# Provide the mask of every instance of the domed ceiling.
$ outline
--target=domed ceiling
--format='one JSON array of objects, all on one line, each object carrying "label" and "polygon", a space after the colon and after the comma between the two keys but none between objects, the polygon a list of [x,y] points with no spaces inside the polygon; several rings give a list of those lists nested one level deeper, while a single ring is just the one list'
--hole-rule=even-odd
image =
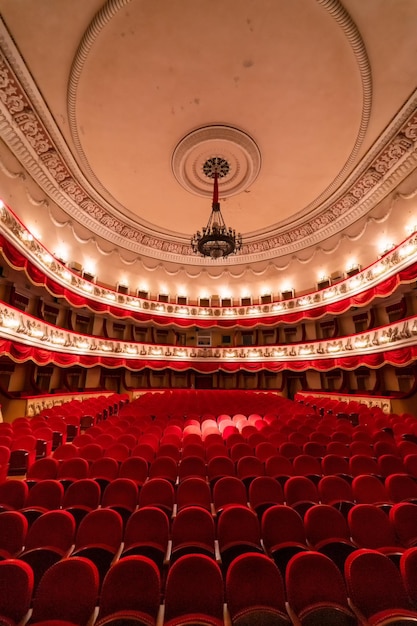
[{"label": "domed ceiling", "polygon": [[[0,0],[0,36],[1,190],[4,198],[27,226],[35,230],[52,253],[65,244],[71,258],[94,265],[97,276],[109,283],[124,279],[136,289],[143,282],[153,294],[175,279],[175,288],[196,296],[203,285],[209,294],[218,291],[220,278],[237,297],[238,284],[250,292],[265,289],[279,291],[277,274],[306,290],[315,281],[308,273],[338,270],[352,258],[352,249],[362,266],[376,259],[376,236],[391,237],[396,244],[405,238],[406,219],[413,219],[416,155],[417,12],[415,0],[295,0],[236,0],[204,2],[197,0],[60,0]],[[242,251],[221,261],[194,255],[190,245],[192,234],[206,224],[211,210],[212,179],[205,175],[203,164],[216,156],[228,162],[229,173],[219,180],[220,203],[225,223],[243,234]]]}]

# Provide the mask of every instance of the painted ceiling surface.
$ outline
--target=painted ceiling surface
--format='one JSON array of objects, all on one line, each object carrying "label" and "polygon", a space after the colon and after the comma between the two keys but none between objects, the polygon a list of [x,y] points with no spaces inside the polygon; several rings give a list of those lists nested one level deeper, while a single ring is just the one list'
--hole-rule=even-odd
[{"label": "painted ceiling surface", "polygon": [[[209,3],[198,0],[35,0],[0,0],[0,195],[53,254],[64,244],[71,258],[95,265],[95,270],[105,282],[124,279],[136,288],[145,283],[156,294],[169,282],[177,292],[199,295],[198,288],[217,294],[223,284],[235,295],[269,289],[276,292],[283,277],[304,290],[314,283],[319,272],[330,273],[353,261],[366,265],[376,259],[379,238],[398,243],[406,237],[405,226],[414,219],[417,182],[417,5],[415,0],[293,0],[213,0]],[[230,172],[219,181],[221,209],[227,224],[243,234],[242,251],[220,262],[196,256],[191,250],[190,237],[207,222],[211,208],[212,180],[204,174],[204,163],[215,156],[227,160]]]}]

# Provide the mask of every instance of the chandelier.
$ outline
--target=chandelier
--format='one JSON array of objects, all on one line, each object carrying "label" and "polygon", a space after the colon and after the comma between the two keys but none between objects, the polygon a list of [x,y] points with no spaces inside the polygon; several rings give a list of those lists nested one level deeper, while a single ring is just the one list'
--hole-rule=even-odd
[{"label": "chandelier", "polygon": [[235,230],[226,226],[220,208],[218,188],[218,179],[226,176],[229,172],[230,167],[227,161],[219,157],[215,157],[206,161],[203,167],[203,171],[206,176],[214,179],[214,184],[212,206],[212,210],[207,225],[201,230],[194,234],[191,240],[191,246],[194,253],[214,259],[224,258],[239,251],[242,246],[242,237],[240,233],[236,234]]}]

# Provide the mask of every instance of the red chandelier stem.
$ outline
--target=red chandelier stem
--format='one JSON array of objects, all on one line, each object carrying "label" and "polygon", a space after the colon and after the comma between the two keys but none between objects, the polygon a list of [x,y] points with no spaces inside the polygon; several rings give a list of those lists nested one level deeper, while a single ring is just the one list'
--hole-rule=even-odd
[{"label": "red chandelier stem", "polygon": [[219,194],[218,193],[218,174],[217,170],[215,170],[214,175],[214,180],[213,199],[213,207],[218,204],[219,200],[218,199]]}]

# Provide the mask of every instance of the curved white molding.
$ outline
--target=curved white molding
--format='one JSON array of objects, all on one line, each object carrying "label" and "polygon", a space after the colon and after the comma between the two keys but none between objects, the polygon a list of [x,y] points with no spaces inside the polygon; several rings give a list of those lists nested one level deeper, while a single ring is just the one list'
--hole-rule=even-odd
[{"label": "curved white molding", "polygon": [[[80,355],[97,355],[128,360],[144,359],[151,361],[189,362],[191,367],[197,362],[234,363],[246,364],[259,362],[267,368],[269,363],[285,363],[291,370],[291,363],[301,360],[308,361],[339,359],[345,357],[362,356],[415,346],[417,338],[417,316],[412,317],[365,332],[333,339],[324,339],[297,344],[282,344],[233,348],[206,348],[139,343],[86,335],[60,328],[33,317],[5,303],[0,303],[0,337],[25,345],[46,349],[52,352]],[[338,362],[328,369],[340,366]]]},{"label": "curved white molding", "polygon": [[[23,225],[5,205],[0,208],[0,220],[4,237],[47,277],[71,292],[95,302],[127,311],[150,315],[156,320],[160,317],[162,324],[167,315],[170,321],[177,319],[186,319],[191,323],[204,319],[216,322],[223,318],[232,321],[237,326],[240,320],[255,319],[257,323],[262,323],[263,318],[268,318],[268,324],[284,321],[286,314],[293,314],[296,310],[301,314],[305,311],[321,310],[324,305],[345,301],[379,285],[382,281],[395,276],[401,271],[417,263],[417,235],[415,231],[404,241],[382,257],[372,265],[348,278],[321,290],[288,300],[274,300],[269,304],[244,306],[240,305],[224,307],[219,305],[204,307],[193,305],[179,305],[172,303],[163,303],[137,297],[130,294],[121,294],[105,287],[93,283],[68,269],[66,265],[57,259],[28,232]],[[412,276],[408,282],[415,280]]]},{"label": "curved white molding", "polygon": [[[305,248],[316,247],[318,251],[325,249],[323,242],[362,219],[406,177],[417,165],[417,142],[416,119],[417,93],[413,94],[394,120],[355,171],[338,190],[338,199],[329,200],[308,220],[268,233],[261,239],[253,240],[248,236],[242,254],[228,258],[224,266],[192,255],[187,237],[179,235],[177,239],[167,240],[145,229],[141,231],[126,219],[125,223],[110,214],[111,208],[104,203],[100,205],[65,148],[53,121],[43,109],[41,118],[37,113],[41,108],[42,99],[11,40],[4,26],[0,21],[0,42],[10,64],[0,58],[4,79],[0,89],[0,135],[48,197],[71,218],[63,222],[54,216],[54,224],[69,227],[81,243],[91,242],[105,255],[118,254],[117,247],[142,257],[151,257],[164,262],[193,266],[192,276],[199,266],[213,279],[220,277],[215,272],[219,267],[224,276],[233,275],[236,267],[240,277],[243,265],[271,260],[279,270],[288,267],[287,260],[281,267],[276,259],[287,257],[305,262],[298,254]],[[347,13],[337,0],[317,0],[347,32],[359,63],[363,71],[363,84],[369,85],[361,43]],[[86,39],[88,49],[102,27],[129,0],[109,1]],[[86,239],[78,236],[75,226],[77,222],[96,235]],[[115,245],[114,251],[104,250],[99,241],[99,237]],[[28,95],[33,97],[37,110],[32,107]],[[47,210],[53,216],[53,207],[51,202]]]}]

